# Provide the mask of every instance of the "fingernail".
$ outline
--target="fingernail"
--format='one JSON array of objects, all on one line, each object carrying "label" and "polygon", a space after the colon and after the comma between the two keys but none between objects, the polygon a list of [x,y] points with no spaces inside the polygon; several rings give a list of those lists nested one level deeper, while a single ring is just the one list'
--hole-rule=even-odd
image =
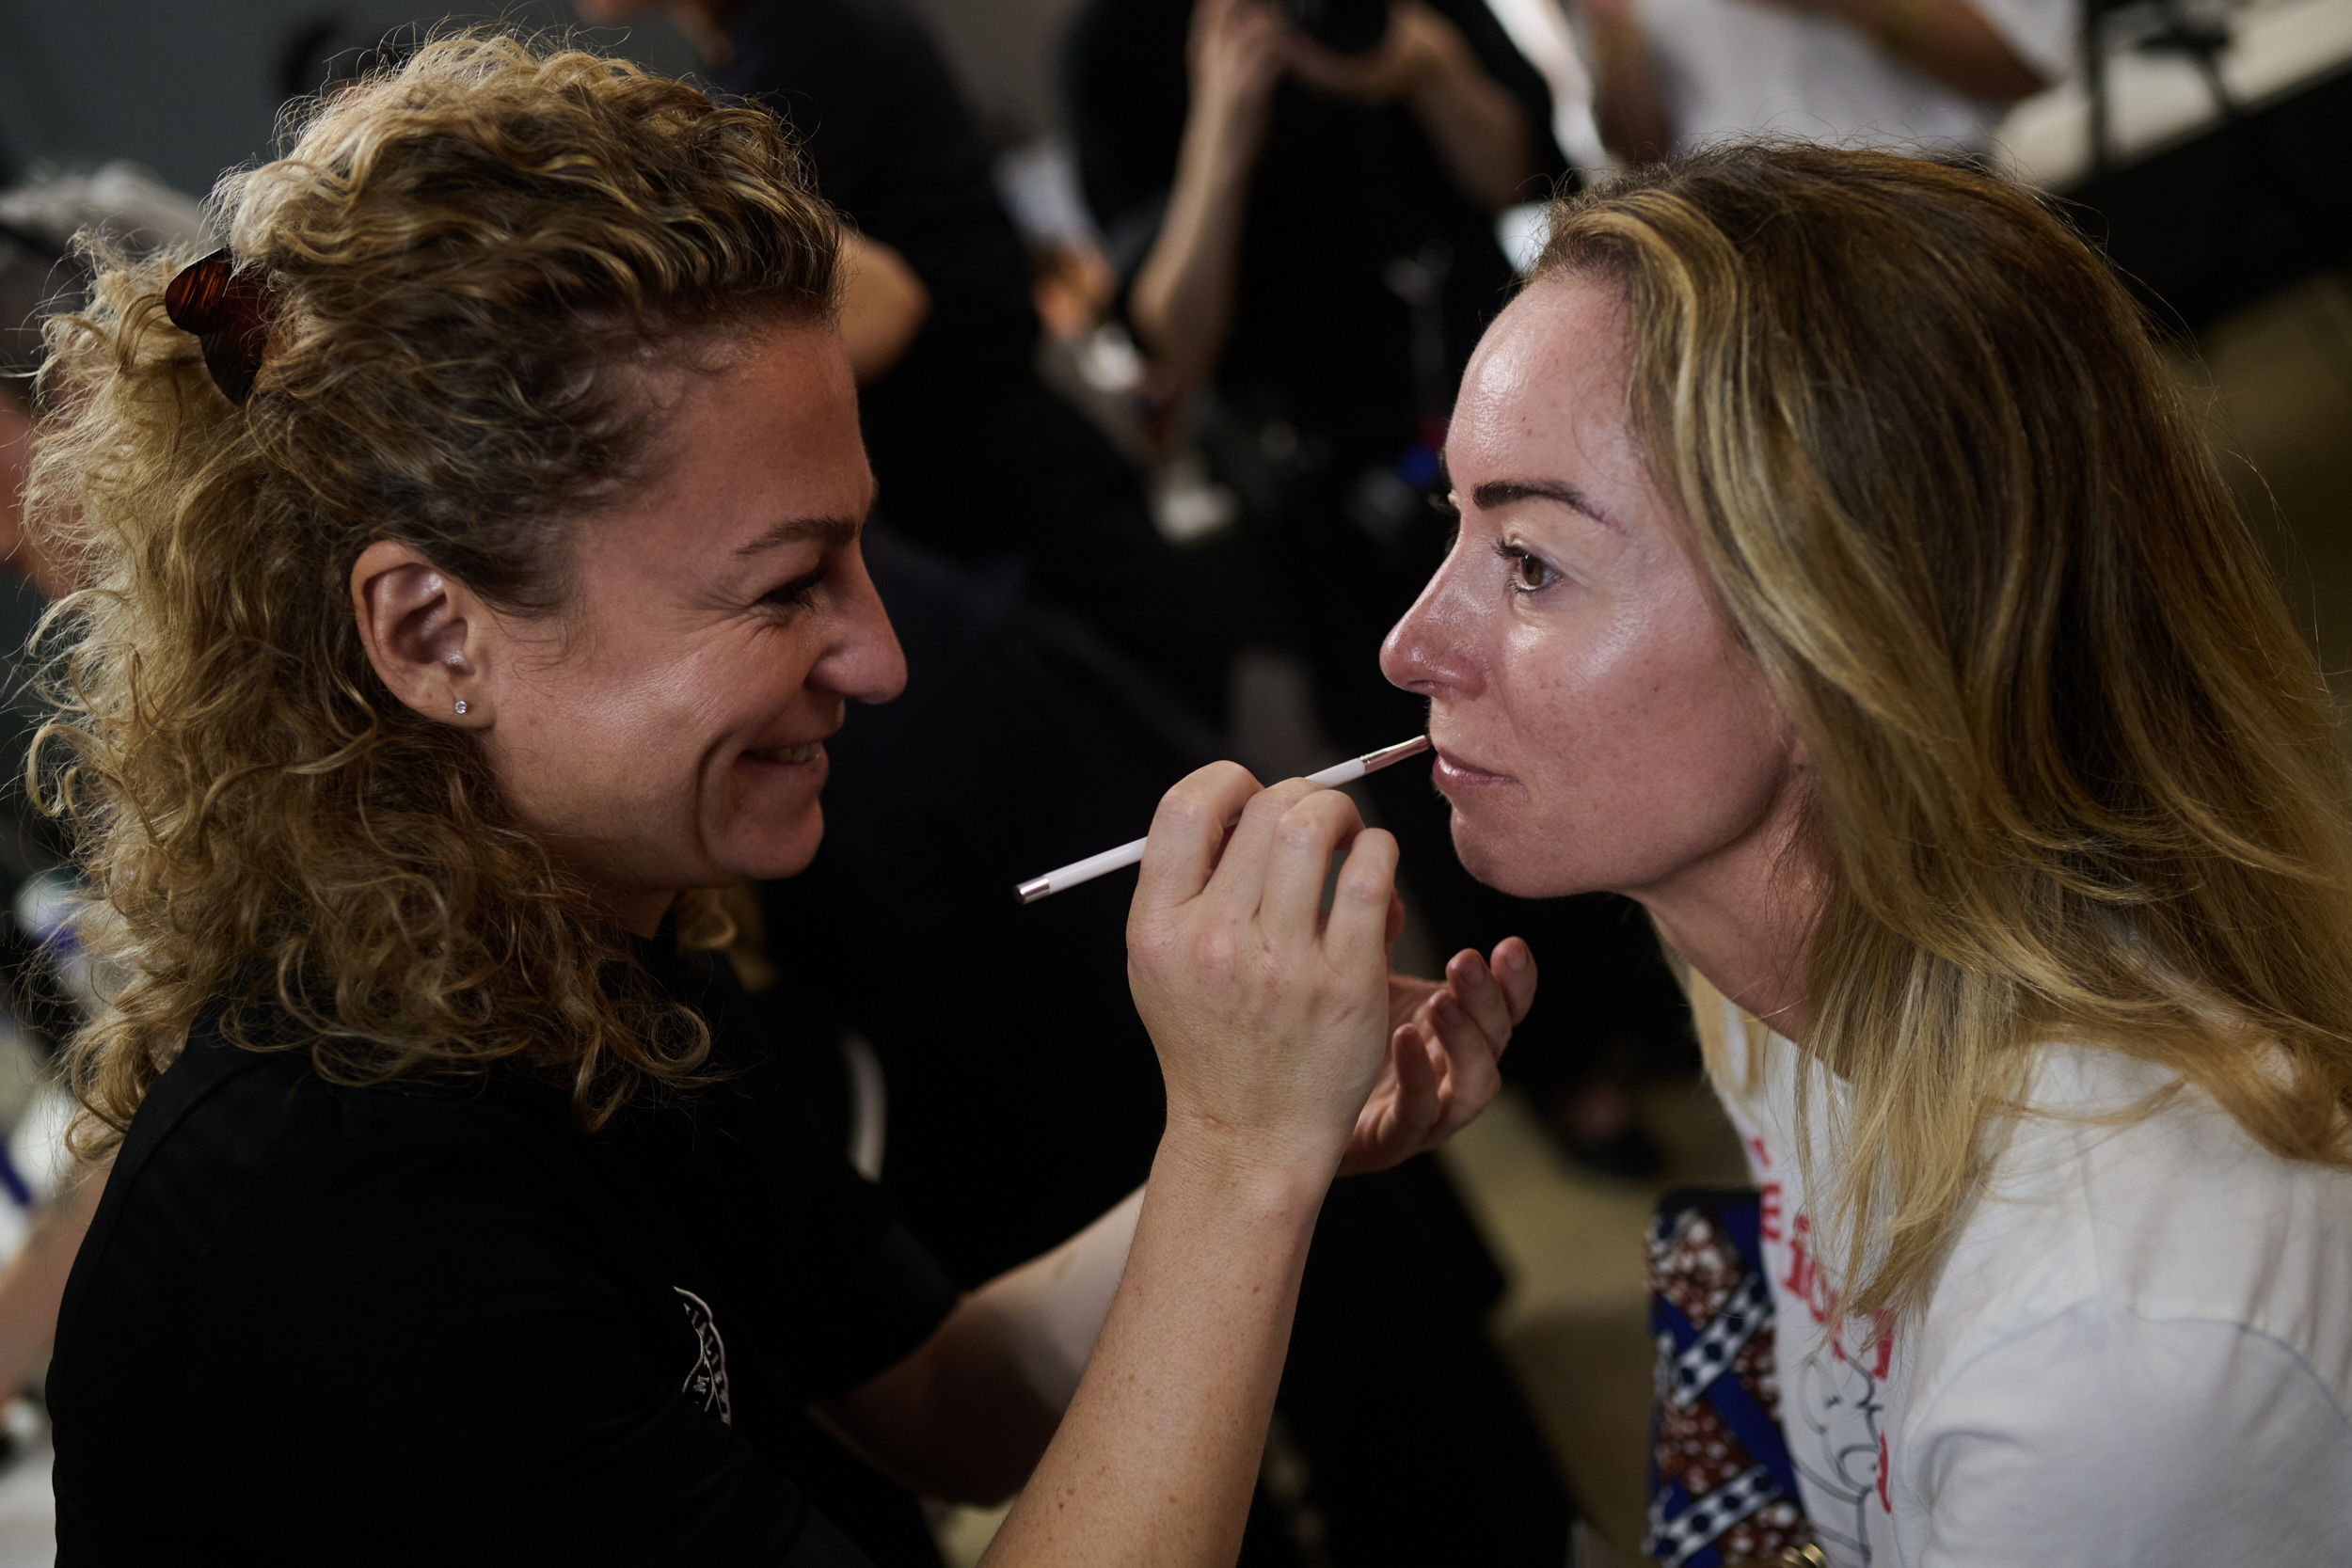
[{"label": "fingernail", "polygon": [[1502,960],[1504,967],[1516,973],[1526,968],[1528,956],[1524,947],[1507,948]]}]

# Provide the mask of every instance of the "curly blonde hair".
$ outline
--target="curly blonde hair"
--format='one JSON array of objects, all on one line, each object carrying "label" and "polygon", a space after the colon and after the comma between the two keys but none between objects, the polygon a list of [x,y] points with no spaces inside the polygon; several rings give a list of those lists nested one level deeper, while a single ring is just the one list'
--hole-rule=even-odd
[{"label": "curly blonde hair", "polygon": [[[1713,593],[1802,736],[1813,788],[1811,834],[1832,872],[1807,958],[1805,1057],[1845,1083],[1825,1212],[1814,1216],[1855,1314],[1904,1314],[1924,1305],[2045,1041],[2091,1043],[2163,1066],[2212,1097],[2263,1147],[2289,1158],[2352,1166],[2352,790],[2323,678],[2134,303],[2104,261],[2035,198],[1981,173],[1886,154],[1770,143],[1722,147],[1627,175],[1556,206],[1538,279],[1597,275],[1620,287],[1630,325],[1633,409],[1653,479],[1676,504]],[[1832,1113],[1817,1070],[1800,1076],[1800,1116]],[[1718,998],[1694,983],[1703,1029]]]},{"label": "curly blonde hair", "polygon": [[214,198],[240,268],[259,275],[271,304],[266,353],[250,398],[232,406],[163,309],[163,292],[185,253],[131,265],[107,256],[86,311],[52,322],[46,378],[60,404],[40,439],[29,491],[34,515],[88,584],[53,615],[51,676],[59,709],[34,763],[45,804],[75,821],[94,899],[82,936],[123,977],[110,1009],[80,1034],[68,1055],[86,1153],[111,1148],[200,1014],[219,1004],[223,1037],[249,1049],[309,1049],[320,1072],[343,1083],[469,1072],[508,1058],[567,1080],[580,1120],[593,1129],[633,1093],[697,1081],[709,1047],[702,1022],[648,984],[621,933],[510,817],[486,762],[466,736],[411,712],[375,676],[355,626],[348,574],[372,541],[401,540],[504,610],[540,615],[564,604],[569,539],[648,473],[660,423],[628,369],[835,309],[839,228],[771,115],[587,53],[477,30],[430,40],[406,62],[305,106],[278,162],[225,177]]}]

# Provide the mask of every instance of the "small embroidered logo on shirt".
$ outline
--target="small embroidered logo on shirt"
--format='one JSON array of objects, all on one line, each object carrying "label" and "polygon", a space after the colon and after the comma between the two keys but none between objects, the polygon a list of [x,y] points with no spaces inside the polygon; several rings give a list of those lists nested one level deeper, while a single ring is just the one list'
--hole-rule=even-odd
[{"label": "small embroidered logo on shirt", "polygon": [[682,1391],[700,1400],[702,1408],[731,1426],[731,1403],[723,1342],[707,1304],[694,1292],[674,1285],[698,1343],[697,1359],[682,1385]]}]

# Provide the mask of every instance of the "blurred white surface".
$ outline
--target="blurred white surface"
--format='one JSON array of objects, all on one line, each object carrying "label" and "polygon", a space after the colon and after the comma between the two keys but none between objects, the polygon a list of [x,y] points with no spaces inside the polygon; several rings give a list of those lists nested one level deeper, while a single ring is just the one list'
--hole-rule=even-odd
[{"label": "blurred white surface", "polygon": [[24,1445],[19,1455],[0,1470],[0,1568],[48,1568],[55,1560],[55,1505],[51,1483],[52,1450],[46,1423],[24,1401],[8,1405],[5,1425]]},{"label": "blurred white surface", "polygon": [[[2223,84],[2240,107],[2255,108],[2352,64],[2352,0],[2265,0],[2229,12],[2233,41],[2218,62]],[[2218,124],[2220,117],[2207,84],[2185,55],[2122,49],[2109,56],[2110,148],[2121,160],[2136,159]],[[2044,188],[2065,187],[2090,172],[2089,99],[2080,72],[2063,83],[2017,105],[1994,134],[1995,153],[2011,173]]]}]

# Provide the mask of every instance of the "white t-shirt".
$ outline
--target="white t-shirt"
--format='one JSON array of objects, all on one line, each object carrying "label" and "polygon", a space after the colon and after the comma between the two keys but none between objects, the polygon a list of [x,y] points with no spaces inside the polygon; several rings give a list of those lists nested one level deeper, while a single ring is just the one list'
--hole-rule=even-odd
[{"label": "white t-shirt", "polygon": [[[1960,94],[1912,69],[1851,24],[1820,14],[1782,8],[1771,0],[1636,0],[1635,12],[1648,42],[1678,150],[1730,135],[1778,133],[1841,145],[1872,145],[1940,150],[1980,147],[2007,106]],[[2053,82],[2066,75],[2075,52],[2081,16],[2078,0],[1971,0],[2023,59]]]},{"label": "white t-shirt", "polygon": [[[1764,1195],[1763,1253],[1775,1298],[1781,1411],[1807,1511],[1837,1568],[2081,1565],[2149,1568],[2352,1564],[2352,1173],[2269,1155],[2202,1093],[2185,1090],[2145,1119],[2094,1122],[2081,1115],[2126,1109],[2169,1080],[2160,1069],[2103,1050],[2052,1046],[2041,1053],[2029,1102],[2068,1116],[2030,1116],[2015,1123],[1921,1317],[1872,1345],[1870,1324],[1840,1319],[1836,1282],[1809,1246],[1814,1219],[1794,1155],[1795,1046],[1766,1031],[1761,1074],[1744,1092],[1719,1085]],[[1741,1014],[1724,1006],[1733,1079],[1748,1058]]]}]

